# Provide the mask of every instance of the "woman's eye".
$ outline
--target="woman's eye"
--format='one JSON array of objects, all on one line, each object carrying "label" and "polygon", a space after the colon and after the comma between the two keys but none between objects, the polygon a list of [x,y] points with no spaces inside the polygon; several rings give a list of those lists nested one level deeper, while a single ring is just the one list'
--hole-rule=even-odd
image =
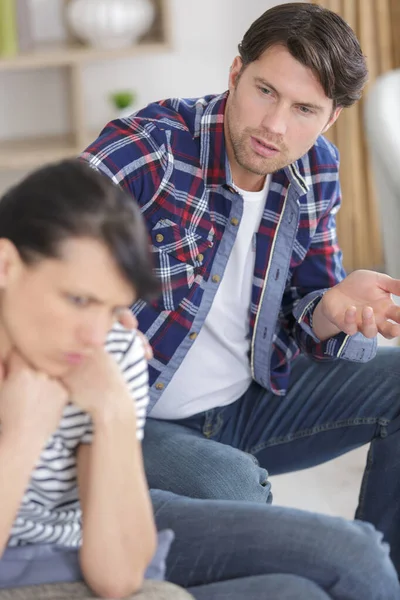
[{"label": "woman's eye", "polygon": [[81,296],[72,295],[68,295],[68,298],[70,302],[76,306],[83,307],[87,306],[89,303],[89,299],[85,297]]}]

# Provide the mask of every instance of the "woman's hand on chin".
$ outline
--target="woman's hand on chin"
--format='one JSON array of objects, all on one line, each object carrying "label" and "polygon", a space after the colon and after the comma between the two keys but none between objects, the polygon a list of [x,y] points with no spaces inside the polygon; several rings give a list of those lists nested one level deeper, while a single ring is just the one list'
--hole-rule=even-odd
[{"label": "woman's hand on chin", "polygon": [[11,435],[25,435],[35,437],[43,444],[54,432],[57,428],[61,419],[64,408],[68,401],[68,392],[61,382],[31,367],[14,349],[10,355],[5,365],[1,365],[0,372],[1,379],[0,398],[0,412],[1,432],[3,437]]},{"label": "woman's hand on chin", "polygon": [[62,378],[62,383],[70,393],[70,400],[85,412],[89,413],[94,421],[125,417],[135,418],[135,408],[120,370],[113,357],[102,348],[99,348],[81,364],[70,370],[68,374]]}]

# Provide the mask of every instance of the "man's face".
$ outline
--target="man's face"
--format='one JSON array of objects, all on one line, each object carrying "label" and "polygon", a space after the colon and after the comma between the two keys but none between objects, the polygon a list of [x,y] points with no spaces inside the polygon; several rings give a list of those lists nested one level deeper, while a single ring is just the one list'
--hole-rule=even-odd
[{"label": "man's face", "polygon": [[293,58],[285,46],[277,45],[267,49],[258,60],[251,63],[241,72],[242,60],[237,56],[231,68],[229,83],[229,96],[227,102],[225,118],[225,135],[228,155],[235,184],[244,189],[253,190],[261,189],[266,175],[284,167],[301,157],[312,147],[318,136],[329,128],[337,118],[341,109],[333,110],[333,101],[326,96],[321,85],[312,71]]},{"label": "man's face", "polygon": [[121,310],[131,305],[134,300],[134,294],[131,286],[122,276],[108,249],[95,239],[69,239],[61,245],[61,259],[43,259],[33,265],[27,265],[22,262],[14,246],[7,240],[0,240],[0,342],[3,353],[6,347],[15,349],[36,369],[55,377],[60,377],[89,357],[93,351],[104,344],[106,336]]}]

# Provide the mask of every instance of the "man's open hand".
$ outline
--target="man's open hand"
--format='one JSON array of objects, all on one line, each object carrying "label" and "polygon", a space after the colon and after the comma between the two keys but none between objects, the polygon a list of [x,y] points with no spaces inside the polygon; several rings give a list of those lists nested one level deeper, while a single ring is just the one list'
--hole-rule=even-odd
[{"label": "man's open hand", "polygon": [[400,296],[400,281],[392,278],[384,274],[366,270],[357,270],[348,275],[344,280],[326,292],[314,311],[313,320],[313,330],[319,339],[324,340],[342,331],[349,335],[353,335],[360,331],[367,338],[375,337],[379,331],[386,339],[391,339],[400,335],[400,307],[393,302],[392,295]]}]

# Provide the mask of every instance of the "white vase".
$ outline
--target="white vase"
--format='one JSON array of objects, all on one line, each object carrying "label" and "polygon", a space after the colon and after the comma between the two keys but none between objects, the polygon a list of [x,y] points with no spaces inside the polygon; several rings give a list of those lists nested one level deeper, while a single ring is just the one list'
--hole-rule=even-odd
[{"label": "white vase", "polygon": [[66,15],[69,27],[74,35],[83,42],[100,49],[115,49],[128,47],[136,42],[138,38],[148,31],[153,22],[155,14],[154,3],[150,0],[71,0],[67,5]]}]

